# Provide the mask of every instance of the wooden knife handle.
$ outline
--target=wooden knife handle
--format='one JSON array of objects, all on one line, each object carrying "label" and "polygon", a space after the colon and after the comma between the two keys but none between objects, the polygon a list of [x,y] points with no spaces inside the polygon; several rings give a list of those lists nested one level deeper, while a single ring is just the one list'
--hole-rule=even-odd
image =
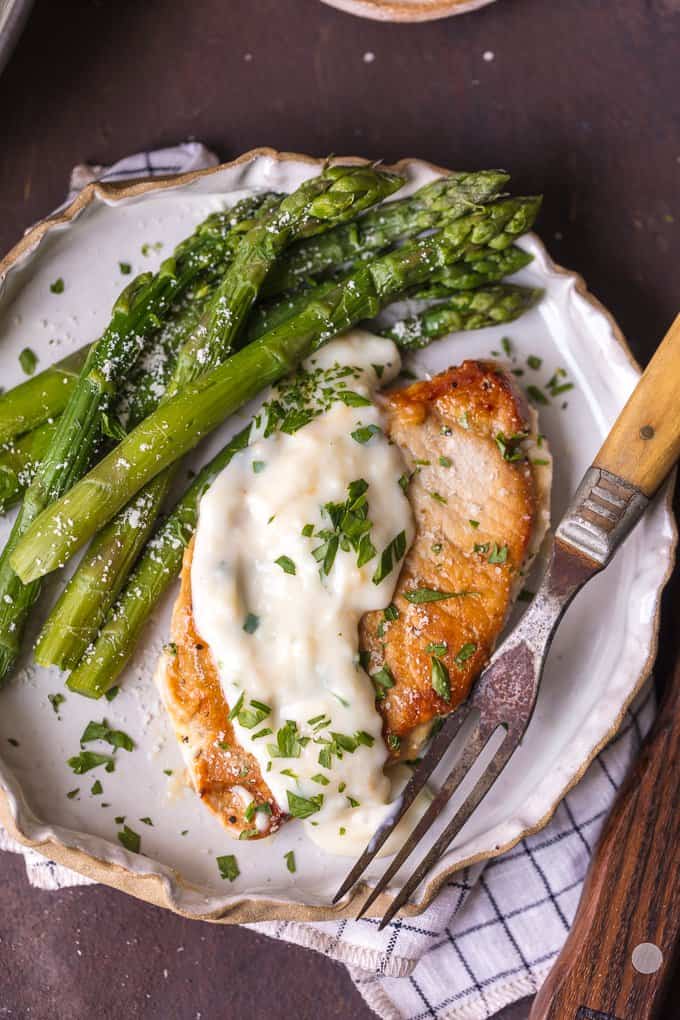
[{"label": "wooden knife handle", "polygon": [[[648,1020],[657,1016],[664,999],[666,980],[671,974],[680,936],[680,811],[677,804],[680,787],[680,663],[679,659],[663,707],[616,801],[592,861],[571,931],[562,951],[536,998],[529,1020]],[[658,964],[659,952],[636,948],[650,942],[660,952],[660,964],[653,973],[642,973],[636,966],[642,966],[645,958]]]},{"label": "wooden knife handle", "polygon": [[652,497],[680,456],[680,314],[661,343],[595,459],[594,465],[607,470],[638,488],[648,497]]}]

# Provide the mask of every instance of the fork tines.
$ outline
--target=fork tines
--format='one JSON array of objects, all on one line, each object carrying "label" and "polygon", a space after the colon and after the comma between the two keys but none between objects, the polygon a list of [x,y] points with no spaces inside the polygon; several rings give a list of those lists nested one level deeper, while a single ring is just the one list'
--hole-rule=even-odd
[{"label": "fork tines", "polygon": [[[361,918],[395,875],[436,820],[470,771],[499,726],[498,718],[486,723],[482,714],[466,740],[460,755],[429,806],[364,903],[357,917]],[[433,741],[428,751],[401,795],[397,810],[384,822],[344,881],[333,900],[334,904],[350,890],[367,868],[434,771],[455,738],[474,705],[474,697],[451,715]],[[491,787],[514,751],[516,744],[505,728],[502,742],[474,786],[434,844],[405,883],[380,922],[379,930],[388,924],[447,848]]]}]

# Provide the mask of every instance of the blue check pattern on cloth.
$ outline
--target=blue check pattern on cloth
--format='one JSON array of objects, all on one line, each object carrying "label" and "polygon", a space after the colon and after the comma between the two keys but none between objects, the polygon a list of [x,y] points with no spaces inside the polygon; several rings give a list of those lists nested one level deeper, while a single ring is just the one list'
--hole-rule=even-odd
[{"label": "blue check pattern on cloth", "polygon": [[[261,933],[315,950],[346,965],[358,990],[375,1013],[386,1020],[487,1020],[502,1008],[536,991],[546,976],[570,929],[591,855],[614,797],[655,716],[654,687],[649,679],[629,709],[620,730],[561,803],[549,824],[502,856],[459,872],[449,880],[433,903],[420,916],[396,920],[380,933],[375,919],[316,923],[268,922],[247,926]],[[82,165],[73,169],[69,199],[91,180],[119,180],[148,176],[161,176],[217,165],[217,156],[193,141],[176,147],[131,155],[109,168]],[[28,877],[34,885],[50,889],[89,882],[9,840],[0,827],[0,847],[25,854]]]}]

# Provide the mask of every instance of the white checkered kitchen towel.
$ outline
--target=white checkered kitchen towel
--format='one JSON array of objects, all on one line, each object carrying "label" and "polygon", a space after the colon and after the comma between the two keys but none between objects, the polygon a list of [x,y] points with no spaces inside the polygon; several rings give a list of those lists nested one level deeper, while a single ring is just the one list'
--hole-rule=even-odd
[{"label": "white checkered kitchen towel", "polygon": [[[615,794],[655,715],[654,689],[649,681],[628,713],[620,731],[561,804],[550,824],[503,856],[455,875],[428,909],[418,917],[395,921],[379,934],[374,920],[309,923],[263,923],[251,926],[259,932],[316,950],[347,965],[355,984],[373,1010],[387,1020],[485,1020],[505,1006],[537,990],[564,942],[572,921],[591,853]],[[129,157],[108,168],[79,165],[72,173],[71,195],[91,180],[161,175],[215,165],[218,159],[202,145],[191,143]],[[37,887],[53,889],[86,881],[10,841],[0,829],[0,847],[25,854],[28,879]]]}]

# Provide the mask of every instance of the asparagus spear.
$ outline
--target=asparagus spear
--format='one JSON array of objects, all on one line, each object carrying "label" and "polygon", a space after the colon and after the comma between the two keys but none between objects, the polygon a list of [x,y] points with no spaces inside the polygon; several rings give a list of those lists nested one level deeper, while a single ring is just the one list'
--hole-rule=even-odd
[{"label": "asparagus spear", "polygon": [[449,267],[434,280],[419,288],[414,288],[407,297],[416,300],[434,300],[448,297],[451,292],[481,288],[495,283],[527,266],[534,257],[515,245],[503,251],[484,250],[475,253],[471,259],[461,260]]},{"label": "asparagus spear", "polygon": [[7,443],[19,435],[34,429],[50,418],[57,418],[65,408],[90,347],[83,347],[36,375],[28,379],[0,396],[0,443]]},{"label": "asparagus spear", "polygon": [[366,260],[398,241],[412,238],[426,230],[437,229],[495,197],[510,178],[502,171],[487,171],[455,173],[426,185],[410,197],[392,202],[368,212],[357,221],[337,228],[320,237],[299,242],[270,274],[263,288],[263,293],[268,296],[295,289],[310,279],[358,258]]},{"label": "asparagus spear", "polygon": [[0,453],[0,513],[4,513],[18,502],[34,474],[38,464],[49,446],[56,428],[56,423],[45,422],[32,431],[7,444]]},{"label": "asparagus spear", "polygon": [[403,319],[380,331],[382,335],[393,339],[400,348],[407,350],[417,350],[426,346],[433,340],[453,332],[483,328],[513,321],[539,300],[543,292],[539,289],[526,288],[514,285],[498,285],[474,291],[462,292],[450,296],[448,300],[433,306],[416,315]]},{"label": "asparagus spear", "polygon": [[487,245],[497,251],[506,248],[533,223],[541,201],[536,198],[500,200],[447,226],[440,233],[415,241],[362,266],[320,300],[313,301],[303,312],[256,340],[168,401],[137,427],[64,496],[45,509],[26,532],[12,554],[12,565],[23,582],[31,582],[62,565],[152,478],[195,446],[201,439],[258,392],[283,377],[317,346],[363,319],[371,318],[394,296],[418,285],[477,246]]},{"label": "asparagus spear", "polygon": [[250,217],[269,197],[262,196],[245,200],[226,213],[213,214],[163,262],[157,274],[142,273],[124,290],[114,305],[111,321],[100,339],[90,348],[51,441],[25,494],[23,502],[0,558],[0,683],[4,679],[18,654],[27,616],[40,591],[39,582],[23,585],[10,564],[12,552],[35,518],[55,499],[62,495],[88,468],[94,447],[100,437],[102,418],[115,394],[118,381],[124,378],[138,357],[144,338],[157,331],[172,302],[202,273],[226,257],[232,232],[244,218]]},{"label": "asparagus spear", "polygon": [[[532,256],[515,246],[503,251],[485,250],[474,253],[476,257],[467,260],[462,259],[448,267],[431,282],[404,295],[417,300],[432,300],[448,297],[451,292],[478,288],[495,282],[525,266],[532,260]],[[246,339],[251,341],[296,315],[311,301],[325,296],[343,277],[338,276],[274,301],[263,303],[254,308],[247,322]]]},{"label": "asparagus spear", "polygon": [[[295,238],[308,235],[342,222],[392,192],[403,183],[401,178],[364,166],[330,166],[318,177],[305,182],[294,192],[282,200],[277,210],[244,234],[223,279],[210,299],[205,315],[180,352],[162,404],[229,354],[232,344],[278,254]],[[75,665],[97,632],[148,537],[173,478],[175,467],[169,467],[146,485],[119,514],[97,534],[47,620],[36,645],[35,658],[40,663],[69,668]]]}]

